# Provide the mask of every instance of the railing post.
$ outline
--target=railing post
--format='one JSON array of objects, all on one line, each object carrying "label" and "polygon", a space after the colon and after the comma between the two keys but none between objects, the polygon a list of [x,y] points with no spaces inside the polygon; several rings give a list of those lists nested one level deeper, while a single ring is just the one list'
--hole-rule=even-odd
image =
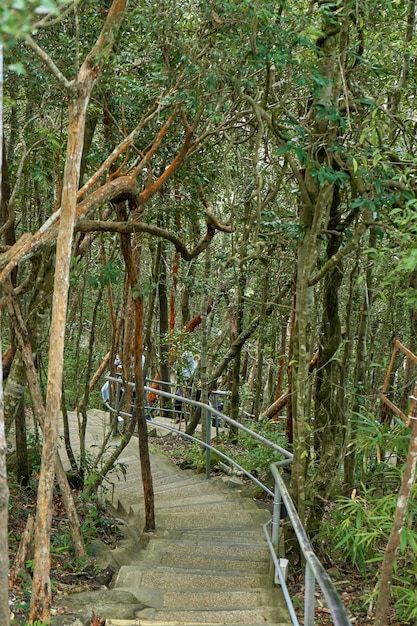
[{"label": "railing post", "polygon": [[[206,424],[206,442],[210,447],[211,439],[211,413],[208,409],[204,409]],[[206,479],[210,479],[211,469],[211,452],[209,447],[206,447]]]},{"label": "railing post", "polygon": [[280,531],[280,518],[281,504],[282,500],[281,497],[281,493],[278,485],[275,481],[274,498],[273,510],[272,525],[272,529],[271,540],[275,550],[277,555]]},{"label": "railing post", "polygon": [[305,589],[304,612],[304,626],[314,626],[315,600],[315,583],[316,583],[314,574],[311,568],[308,563],[306,563],[305,574]]}]

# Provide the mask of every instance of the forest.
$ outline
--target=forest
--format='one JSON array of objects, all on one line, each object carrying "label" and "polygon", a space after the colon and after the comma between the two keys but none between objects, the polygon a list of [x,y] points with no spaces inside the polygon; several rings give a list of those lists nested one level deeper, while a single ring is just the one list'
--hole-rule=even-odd
[{"label": "forest", "polygon": [[[125,380],[175,380],[189,351],[197,357],[203,402],[214,389],[229,391],[224,410],[234,420],[249,416],[254,428],[280,427],[285,447],[293,452],[289,491],[310,537],[330,561],[349,562],[368,582],[369,594],[364,600],[378,626],[385,626],[389,601],[401,624],[416,623],[417,609],[415,590],[417,545],[415,468],[417,457],[417,210],[417,129],[416,0],[112,0],[6,0],[0,6],[0,249],[2,384],[0,395],[0,623],[8,626],[8,440],[13,431],[17,450],[17,478],[23,489],[31,477],[29,416],[41,432],[30,623],[48,622],[51,599],[49,563],[51,502],[56,482],[65,498],[76,555],[85,550],[67,477],[57,454],[59,421],[68,409],[79,413],[81,438],[88,425],[88,409],[102,408],[101,385],[120,354]],[[86,494],[96,493],[104,477],[90,472],[86,449],[73,462]],[[145,397],[137,392],[134,409],[141,455],[147,457]]]}]

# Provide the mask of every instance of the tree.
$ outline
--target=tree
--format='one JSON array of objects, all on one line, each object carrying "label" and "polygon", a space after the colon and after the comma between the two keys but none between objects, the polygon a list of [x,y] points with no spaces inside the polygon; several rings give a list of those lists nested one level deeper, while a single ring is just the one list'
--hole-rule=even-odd
[{"label": "tree", "polygon": [[114,34],[120,25],[126,2],[115,0],[109,11],[106,22],[95,45],[83,63],[75,81],[68,81],[60,72],[48,55],[28,36],[28,44],[40,57],[54,74],[62,86],[66,89],[69,99],[69,126],[66,162],[63,179],[61,203],[61,216],[58,234],[51,328],[50,335],[53,339],[50,343],[48,366],[48,378],[41,471],[39,479],[35,534],[33,590],[29,619],[33,622],[38,619],[46,622],[50,616],[51,594],[49,574],[49,549],[53,485],[54,480],[58,431],[58,421],[62,384],[62,371],[68,286],[73,232],[76,211],[79,176],[84,138],[84,133],[86,110],[90,95],[105,58],[110,52]]}]

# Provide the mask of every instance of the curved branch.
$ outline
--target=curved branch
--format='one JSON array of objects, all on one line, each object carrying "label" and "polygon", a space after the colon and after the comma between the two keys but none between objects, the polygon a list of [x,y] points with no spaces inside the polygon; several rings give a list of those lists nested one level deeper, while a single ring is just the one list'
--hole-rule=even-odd
[{"label": "curved branch", "polygon": [[75,89],[74,82],[67,79],[62,73],[48,54],[28,35],[25,40],[28,46],[33,50],[62,86],[68,91],[72,91]]},{"label": "curved branch", "polygon": [[[60,211],[56,211],[42,226],[35,234],[25,233],[17,243],[0,256],[0,283],[2,283],[8,275],[18,264],[22,259],[32,254],[43,245],[47,245],[56,240],[58,232],[59,226]],[[76,212],[76,221],[80,220],[91,210],[100,204],[110,201],[118,195],[123,194],[137,195],[138,191],[134,180],[127,176],[108,182],[104,185],[90,194],[85,200],[78,204]]]},{"label": "curved branch", "polygon": [[189,251],[183,241],[175,234],[169,231],[154,225],[139,221],[119,222],[84,220],[78,223],[75,227],[75,232],[115,232],[123,234],[135,232],[143,232],[170,241],[183,259],[189,261],[197,256],[208,247],[216,232],[219,231],[231,233],[233,229],[230,225],[218,221],[211,213],[207,212],[206,215],[207,231],[203,238],[193,249]]},{"label": "curved branch", "polygon": [[190,125],[186,119],[184,112],[181,111],[185,132],[185,139],[182,147],[174,159],[154,183],[146,185],[145,189],[139,194],[138,198],[139,204],[143,204],[152,197],[182,164],[192,146],[192,142],[193,134],[201,117],[202,108],[197,115],[193,123]]}]

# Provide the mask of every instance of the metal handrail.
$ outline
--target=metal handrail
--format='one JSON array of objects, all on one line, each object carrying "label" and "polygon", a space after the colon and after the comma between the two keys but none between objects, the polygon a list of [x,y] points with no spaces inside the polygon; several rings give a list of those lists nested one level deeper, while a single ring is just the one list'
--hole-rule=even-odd
[{"label": "metal handrail", "polygon": [[[186,404],[199,407],[206,412],[207,432],[211,433],[211,415],[215,415],[225,422],[248,434],[265,445],[284,456],[283,460],[270,465],[275,484],[274,493],[254,476],[229,457],[205,441],[183,432],[172,426],[152,420],[149,425],[163,428],[179,436],[193,441],[205,448],[208,453],[206,457],[206,477],[210,477],[210,451],[228,462],[240,471],[268,494],[274,498],[272,519],[267,522],[263,527],[275,570],[275,580],[281,587],[293,625],[300,626],[291,599],[281,565],[282,558],[279,558],[279,543],[282,530],[281,523],[281,507],[283,503],[305,560],[304,624],[304,626],[314,626],[315,591],[317,583],[322,592],[332,616],[334,626],[351,626],[351,622],[340,597],[333,583],[315,553],[306,534],[286,485],[279,470],[292,463],[293,455],[288,451],[236,421],[209,405],[195,400],[150,387],[144,385],[145,393],[152,392],[164,397],[178,400]],[[119,378],[106,376],[106,380],[122,385],[123,381]],[[118,407],[109,407],[110,411],[119,414]],[[170,384],[155,380],[159,384]],[[122,413],[129,418],[130,414]],[[116,399],[119,394],[118,386]],[[133,382],[128,384],[134,386]]]},{"label": "metal handrail", "polygon": [[[280,534],[279,513],[282,501],[285,506],[287,514],[290,520],[306,563],[305,582],[304,626],[310,626],[314,624],[315,582],[317,582],[326,600],[336,626],[352,626],[346,610],[334,585],[315,553],[310,543],[279,469],[283,464],[279,462],[270,465],[275,482],[275,493],[273,518],[268,524],[272,524],[272,537],[271,541],[275,555],[278,549]],[[282,585],[280,566],[277,571]],[[298,621],[293,623],[298,625]]]}]

